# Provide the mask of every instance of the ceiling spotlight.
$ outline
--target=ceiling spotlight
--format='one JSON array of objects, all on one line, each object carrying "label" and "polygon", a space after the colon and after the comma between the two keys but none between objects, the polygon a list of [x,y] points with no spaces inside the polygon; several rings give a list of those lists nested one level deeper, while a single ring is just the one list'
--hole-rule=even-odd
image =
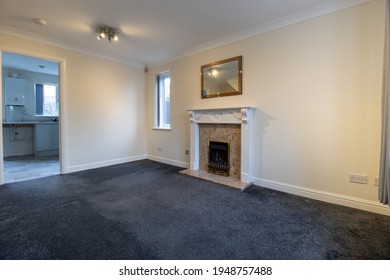
[{"label": "ceiling spotlight", "polygon": [[107,38],[109,42],[116,41],[118,41],[119,37],[118,36],[119,32],[118,30],[108,26],[99,26],[96,28],[97,38],[99,40],[106,38]]}]

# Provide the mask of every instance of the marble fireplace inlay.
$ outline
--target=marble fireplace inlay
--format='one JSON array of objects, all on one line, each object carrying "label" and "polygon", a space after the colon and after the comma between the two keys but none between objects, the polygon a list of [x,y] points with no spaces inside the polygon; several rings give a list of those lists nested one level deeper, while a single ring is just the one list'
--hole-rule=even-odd
[{"label": "marble fireplace inlay", "polygon": [[[216,182],[243,190],[252,184],[252,144],[254,107],[240,107],[236,108],[204,109],[188,111],[190,119],[190,168],[182,172],[182,173]],[[205,158],[204,143],[210,140],[221,140],[228,141],[232,149],[237,150],[230,156],[234,158],[235,166],[232,167],[229,177],[218,175],[207,173],[207,164],[204,159]]]},{"label": "marble fireplace inlay", "polygon": [[241,124],[208,124],[201,123],[199,126],[199,170],[204,171],[208,171],[209,155],[209,141],[223,141],[229,143],[229,173],[231,177],[240,180],[241,176]]}]

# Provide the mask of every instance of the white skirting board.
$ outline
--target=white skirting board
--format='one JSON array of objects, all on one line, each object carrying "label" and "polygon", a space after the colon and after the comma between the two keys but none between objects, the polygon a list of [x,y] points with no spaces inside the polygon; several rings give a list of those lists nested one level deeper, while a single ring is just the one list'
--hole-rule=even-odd
[{"label": "white skirting board", "polygon": [[80,165],[72,166],[68,167],[63,173],[69,173],[87,170],[97,168],[109,166],[119,164],[135,161],[145,159],[148,157],[145,155],[140,155],[138,156],[129,157],[117,159],[112,160],[102,161],[94,163]]},{"label": "white skirting board", "polygon": [[357,198],[333,193],[315,190],[293,185],[278,182],[269,180],[256,178],[252,178],[255,185],[270,189],[292,194],[313,199],[330,203],[349,207],[371,212],[384,215],[390,216],[390,207],[377,202]]},{"label": "white skirting board", "polygon": [[185,168],[189,168],[190,164],[185,162],[174,160],[166,158],[154,156],[152,155],[148,155],[147,158],[148,159],[159,162],[175,166]]}]

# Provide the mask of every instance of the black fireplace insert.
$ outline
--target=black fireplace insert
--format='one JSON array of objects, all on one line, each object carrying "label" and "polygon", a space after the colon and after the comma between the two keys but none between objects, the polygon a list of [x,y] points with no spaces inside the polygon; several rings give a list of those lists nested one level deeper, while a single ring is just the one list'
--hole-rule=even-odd
[{"label": "black fireplace insert", "polygon": [[225,141],[209,141],[209,153],[208,168],[208,172],[216,174],[225,176],[229,176],[230,164],[229,157],[230,159],[229,143]]}]

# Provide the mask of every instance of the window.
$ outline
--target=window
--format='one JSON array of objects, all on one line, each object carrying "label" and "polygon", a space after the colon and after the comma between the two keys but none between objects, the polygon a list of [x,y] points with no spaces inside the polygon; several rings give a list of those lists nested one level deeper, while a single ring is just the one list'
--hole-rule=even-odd
[{"label": "window", "polygon": [[166,72],[156,76],[156,83],[155,106],[155,128],[170,128],[170,73]]},{"label": "window", "polygon": [[43,84],[35,84],[35,116],[53,116],[57,117],[59,114],[59,100],[58,96],[57,85]]}]

